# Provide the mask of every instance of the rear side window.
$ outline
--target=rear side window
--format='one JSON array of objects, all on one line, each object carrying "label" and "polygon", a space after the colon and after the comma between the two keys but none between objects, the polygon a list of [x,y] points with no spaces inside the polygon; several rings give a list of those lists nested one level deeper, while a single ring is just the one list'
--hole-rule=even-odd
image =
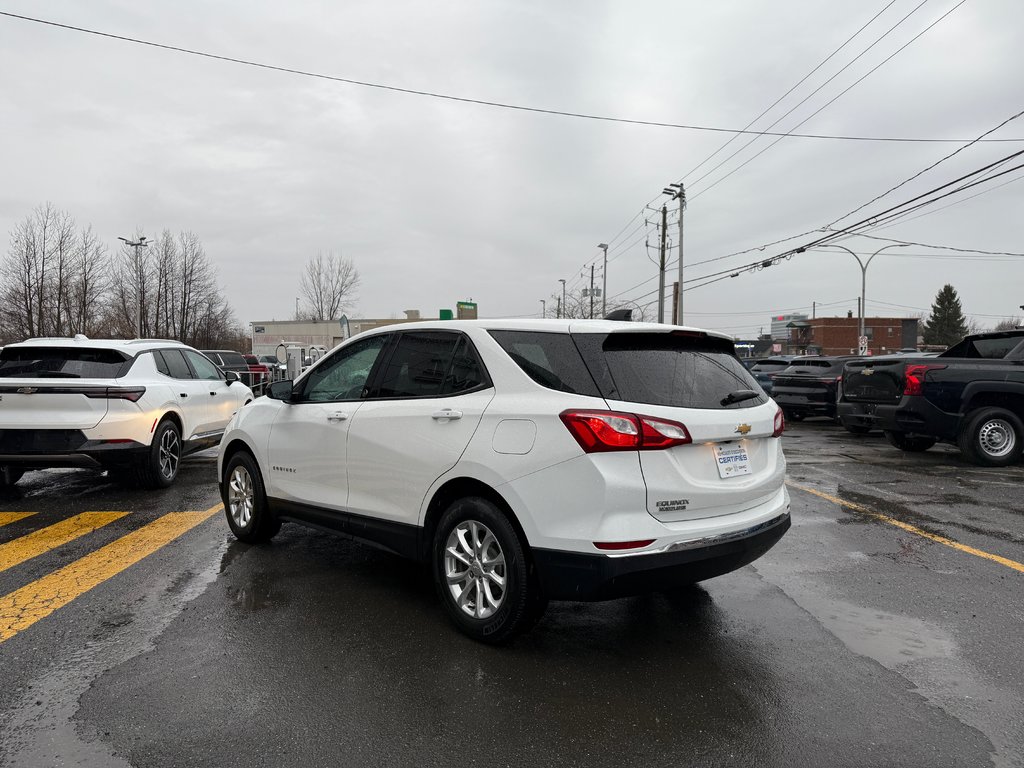
[{"label": "rear side window", "polygon": [[180,350],[174,349],[168,349],[155,352],[158,370],[174,379],[184,380],[193,379],[192,373]]},{"label": "rear side window", "polygon": [[230,366],[246,368],[248,365],[241,353],[228,351],[218,353],[222,361],[220,364],[223,366]]},{"label": "rear side window", "polygon": [[[752,407],[767,402],[767,397],[733,352],[731,343],[716,337],[693,336],[670,333],[615,333],[607,335],[579,334],[575,337],[586,361],[605,391],[605,398],[673,407],[709,409],[731,409]],[[752,390],[758,393],[757,397],[726,405],[721,402],[726,396],[740,390]]]},{"label": "rear side window", "polygon": [[487,376],[473,346],[466,337],[462,337],[457,346],[448,372],[445,378],[441,391],[442,395],[458,394],[471,391],[484,386],[489,383]]},{"label": "rear side window", "polygon": [[117,378],[126,368],[125,363],[131,359],[116,350],[49,347],[9,347],[0,351],[0,378]]},{"label": "rear side window", "polygon": [[395,348],[378,382],[374,396],[388,398],[434,397],[439,396],[460,338],[458,334],[447,332],[410,332],[400,334]]},{"label": "rear side window", "polygon": [[1017,347],[1023,342],[1020,336],[1015,337],[1005,337],[983,338],[962,341],[940,356],[945,357],[959,357],[973,359],[1005,359]]},{"label": "rear side window", "polygon": [[601,395],[571,336],[567,333],[550,333],[527,331],[490,331],[490,334],[529,377],[538,384],[553,390],[596,397]]}]

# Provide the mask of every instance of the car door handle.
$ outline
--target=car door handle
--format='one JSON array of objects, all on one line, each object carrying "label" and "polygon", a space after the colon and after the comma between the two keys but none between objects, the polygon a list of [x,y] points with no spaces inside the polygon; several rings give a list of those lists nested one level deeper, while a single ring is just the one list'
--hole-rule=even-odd
[{"label": "car door handle", "polygon": [[432,414],[432,418],[436,420],[453,420],[460,419],[464,414],[460,411],[446,408],[435,412]]},{"label": "car door handle", "polygon": [[348,413],[338,412],[328,414],[327,421],[340,422],[346,421],[349,417]]},{"label": "car door handle", "polygon": [[209,392],[210,396],[216,396],[217,393],[214,391]]}]

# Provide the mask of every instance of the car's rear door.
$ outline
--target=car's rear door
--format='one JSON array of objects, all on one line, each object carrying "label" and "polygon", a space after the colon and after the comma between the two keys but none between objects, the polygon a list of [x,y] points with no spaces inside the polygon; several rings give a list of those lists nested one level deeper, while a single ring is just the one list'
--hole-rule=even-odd
[{"label": "car's rear door", "polygon": [[[664,332],[626,332],[606,334],[573,333],[610,409],[682,423],[693,442],[665,449],[638,451],[647,491],[647,507],[650,514],[665,523],[734,513],[760,504],[782,490],[785,467],[778,440],[773,437],[777,407],[769,400],[735,356],[728,341],[697,332],[670,331]],[[729,395],[740,398],[739,402],[729,402]]]},{"label": "car's rear door", "polygon": [[350,428],[348,471],[349,493],[348,510],[353,513],[406,524],[416,524],[423,499],[431,483],[458,463],[495,392],[471,342],[463,333],[434,330],[399,332],[388,360],[365,403],[354,417]]}]

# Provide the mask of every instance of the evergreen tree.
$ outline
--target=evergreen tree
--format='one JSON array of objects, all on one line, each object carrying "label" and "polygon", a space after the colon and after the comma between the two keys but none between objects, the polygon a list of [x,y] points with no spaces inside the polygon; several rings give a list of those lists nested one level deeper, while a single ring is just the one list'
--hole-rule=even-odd
[{"label": "evergreen tree", "polygon": [[924,343],[931,345],[943,345],[950,346],[961,340],[968,332],[967,322],[963,312],[961,302],[955,289],[950,284],[946,284],[938,293],[932,306],[930,316],[925,322],[923,333]]}]

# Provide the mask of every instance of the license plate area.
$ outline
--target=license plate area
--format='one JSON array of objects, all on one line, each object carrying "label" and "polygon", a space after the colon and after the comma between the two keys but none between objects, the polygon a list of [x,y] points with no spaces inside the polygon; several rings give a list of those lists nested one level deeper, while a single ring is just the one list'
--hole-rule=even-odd
[{"label": "license plate area", "polygon": [[735,443],[723,443],[713,445],[715,460],[719,475],[723,479],[738,476],[751,474],[750,458],[746,448],[743,444]]}]

